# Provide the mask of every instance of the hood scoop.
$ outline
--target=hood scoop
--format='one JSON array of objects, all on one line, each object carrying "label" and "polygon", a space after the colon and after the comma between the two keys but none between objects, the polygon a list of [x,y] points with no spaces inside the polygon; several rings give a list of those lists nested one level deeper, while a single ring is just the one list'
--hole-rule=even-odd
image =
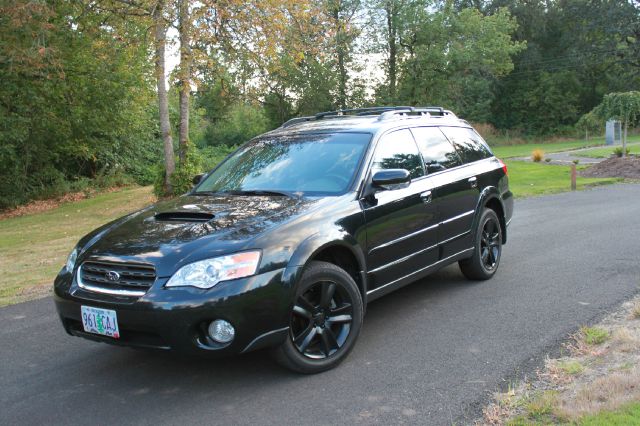
[{"label": "hood scoop", "polygon": [[172,212],[166,212],[156,213],[154,217],[156,221],[177,222],[204,223],[208,222],[214,219],[215,215],[209,213],[186,211],[176,211]]}]

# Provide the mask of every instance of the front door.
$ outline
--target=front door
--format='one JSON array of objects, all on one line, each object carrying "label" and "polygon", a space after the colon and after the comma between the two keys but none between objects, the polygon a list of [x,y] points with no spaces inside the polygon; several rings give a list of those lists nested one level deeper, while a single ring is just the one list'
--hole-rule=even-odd
[{"label": "front door", "polygon": [[437,215],[429,181],[425,176],[423,162],[410,130],[404,129],[385,134],[380,140],[377,145],[369,176],[382,169],[405,169],[409,171],[412,179],[411,184],[400,187],[379,190],[361,201],[366,221],[367,247],[367,260],[369,275],[369,289],[373,290],[409,275],[434,263],[437,259]]}]

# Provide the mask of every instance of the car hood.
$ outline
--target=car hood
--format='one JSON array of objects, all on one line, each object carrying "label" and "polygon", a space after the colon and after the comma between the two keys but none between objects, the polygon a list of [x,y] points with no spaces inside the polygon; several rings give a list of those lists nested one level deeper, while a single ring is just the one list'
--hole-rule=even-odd
[{"label": "car hood", "polygon": [[305,211],[316,203],[317,199],[294,198],[281,196],[196,196],[186,195],[176,199],[159,203],[118,220],[88,236],[82,248],[81,259],[98,258],[105,260],[122,260],[155,264],[158,277],[170,276],[180,265],[248,247],[251,239]]}]

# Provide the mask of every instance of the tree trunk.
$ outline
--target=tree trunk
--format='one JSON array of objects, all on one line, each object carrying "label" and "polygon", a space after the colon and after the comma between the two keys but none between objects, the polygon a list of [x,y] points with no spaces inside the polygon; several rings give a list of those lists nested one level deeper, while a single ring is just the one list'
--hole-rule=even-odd
[{"label": "tree trunk", "polygon": [[179,148],[178,153],[181,164],[185,159],[188,147],[189,135],[189,109],[191,71],[191,50],[190,46],[191,40],[191,29],[189,7],[189,0],[179,0],[179,25],[180,47],[180,100],[179,104],[180,112],[179,141]]},{"label": "tree trunk", "polygon": [[626,154],[627,136],[628,122],[628,118],[624,123],[624,132],[622,136],[622,156],[624,157],[628,156]]},{"label": "tree trunk", "polygon": [[165,160],[165,174],[164,189],[166,194],[172,194],[171,176],[175,170],[175,164],[173,148],[173,143],[169,118],[168,101],[165,77],[165,55],[166,33],[166,26],[163,15],[163,11],[164,3],[159,1],[153,13],[154,29],[155,69],[155,76],[157,81],[158,101],[159,108],[160,126],[163,140]]},{"label": "tree trunk", "polygon": [[385,6],[387,17],[388,45],[388,67],[389,93],[390,101],[395,102],[396,95],[397,53],[397,46],[396,42],[397,34],[394,1],[392,0],[387,1]]},{"label": "tree trunk", "polygon": [[348,76],[345,64],[346,50],[346,37],[345,30],[341,21],[340,12],[340,2],[337,2],[333,10],[333,17],[337,26],[336,37],[336,51],[337,59],[339,84],[338,89],[338,97],[337,101],[339,109],[346,109],[347,85],[347,80]]}]

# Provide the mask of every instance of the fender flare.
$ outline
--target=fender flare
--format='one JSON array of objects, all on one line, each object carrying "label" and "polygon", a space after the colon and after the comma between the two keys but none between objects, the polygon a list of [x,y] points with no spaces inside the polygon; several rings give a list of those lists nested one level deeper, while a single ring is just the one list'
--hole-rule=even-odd
[{"label": "fender flare", "polygon": [[498,214],[503,233],[502,242],[504,245],[507,241],[507,232],[506,219],[504,215],[506,210],[499,190],[493,186],[487,186],[481,191],[476,208],[476,213],[472,225],[472,232],[475,242],[475,235],[480,218],[483,209],[490,201],[495,199],[499,203],[503,213],[502,214]]},{"label": "fender flare", "polygon": [[362,287],[361,290],[363,298],[363,302],[366,307],[366,294],[367,290],[366,269],[366,265],[364,253],[360,245],[354,237],[343,230],[334,230],[330,232],[315,233],[306,239],[297,247],[284,270],[283,277],[283,281],[295,288],[304,270],[304,266],[314,257],[319,253],[325,249],[333,247],[339,247],[347,249],[356,259]]}]

